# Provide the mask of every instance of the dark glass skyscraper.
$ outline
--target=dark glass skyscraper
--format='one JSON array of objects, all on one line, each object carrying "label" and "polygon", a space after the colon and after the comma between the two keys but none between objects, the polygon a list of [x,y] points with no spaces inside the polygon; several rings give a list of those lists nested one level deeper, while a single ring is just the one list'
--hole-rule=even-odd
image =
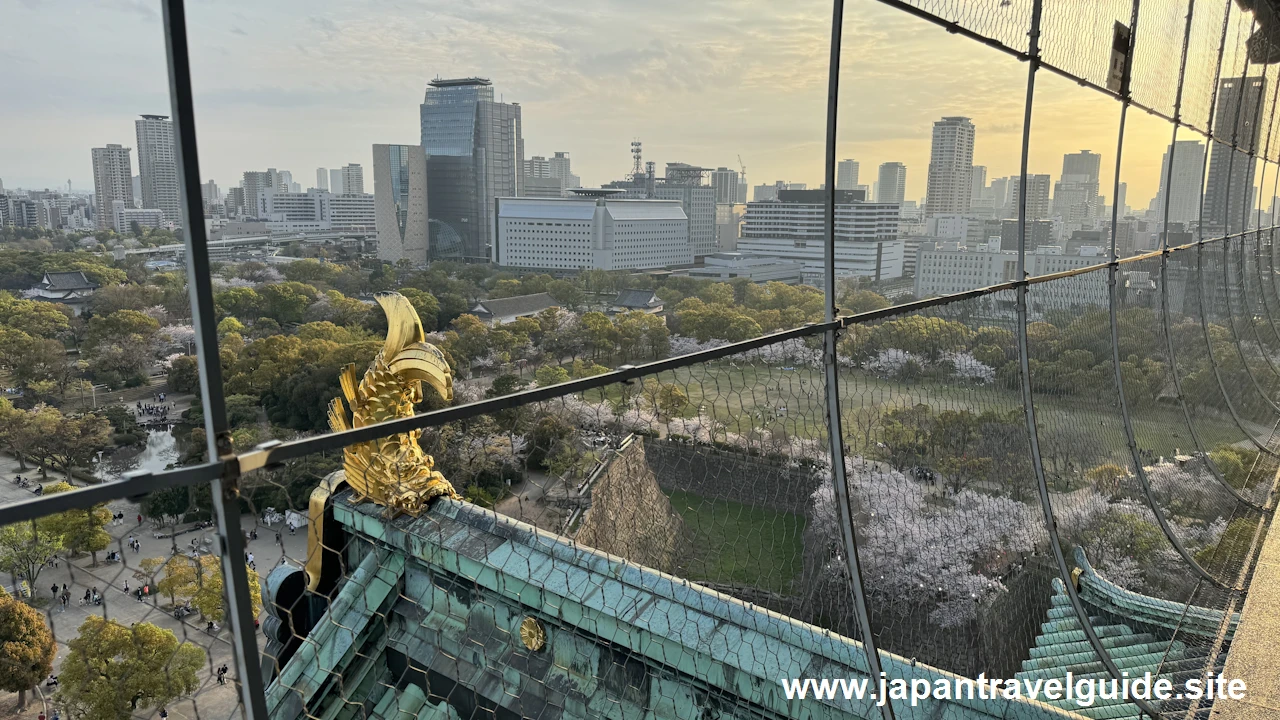
[{"label": "dark glass skyscraper", "polygon": [[1243,231],[1248,225],[1247,213],[1253,208],[1254,160],[1249,154],[1257,151],[1260,132],[1260,119],[1266,83],[1263,77],[1240,77],[1220,80],[1213,126],[1213,138],[1205,195],[1202,225],[1208,233],[1232,234]]},{"label": "dark glass skyscraper", "polygon": [[[496,197],[513,197],[519,194],[524,156],[520,105],[494,101],[494,89],[488,79],[474,77],[458,79],[435,79],[428,84],[421,110],[422,147],[427,157],[429,205],[433,234],[444,233],[459,237],[456,254],[470,260],[489,261],[495,230],[494,206]],[[443,243],[437,248],[433,242],[433,250],[444,250],[450,246]]]}]

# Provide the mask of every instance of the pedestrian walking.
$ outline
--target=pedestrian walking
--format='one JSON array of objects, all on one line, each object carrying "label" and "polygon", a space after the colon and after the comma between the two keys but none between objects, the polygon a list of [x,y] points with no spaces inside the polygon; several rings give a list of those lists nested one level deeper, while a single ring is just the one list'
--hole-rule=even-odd
[{"label": "pedestrian walking", "polygon": [[123,584],[123,591],[126,595],[130,592],[130,588],[128,579],[126,577]]},{"label": "pedestrian walking", "polygon": [[168,716],[167,709],[161,708],[159,716],[162,720],[167,720]]},{"label": "pedestrian walking", "polygon": [[137,523],[139,527],[142,524],[143,520],[143,516],[139,513],[137,516]]},{"label": "pedestrian walking", "polygon": [[51,596],[56,597],[58,596],[59,590],[58,586],[55,582],[55,584],[51,586]]},{"label": "pedestrian walking", "polygon": [[282,546],[282,536],[280,532],[276,530],[275,535],[275,543]]}]

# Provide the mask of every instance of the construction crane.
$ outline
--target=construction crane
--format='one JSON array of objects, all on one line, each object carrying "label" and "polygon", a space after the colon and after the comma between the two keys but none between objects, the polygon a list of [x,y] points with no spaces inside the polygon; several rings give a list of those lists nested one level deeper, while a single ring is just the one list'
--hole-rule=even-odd
[{"label": "construction crane", "polygon": [[740,171],[739,183],[749,189],[749,186],[747,182],[747,169],[743,160],[742,159],[740,154],[737,155],[739,161]]}]

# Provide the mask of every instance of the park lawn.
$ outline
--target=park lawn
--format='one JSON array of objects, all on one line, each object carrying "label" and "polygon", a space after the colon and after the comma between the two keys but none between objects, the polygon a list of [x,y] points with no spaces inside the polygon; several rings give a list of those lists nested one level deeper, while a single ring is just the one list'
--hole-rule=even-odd
[{"label": "park lawn", "polygon": [[715,500],[684,491],[674,491],[669,496],[672,506],[682,517],[691,540],[688,553],[679,560],[676,574],[696,581],[701,580],[718,583],[747,585],[784,594],[790,592],[803,564],[803,536],[806,520],[801,516],[724,500]]},{"label": "park lawn", "polygon": [[[678,385],[690,399],[683,417],[696,417],[701,406],[732,432],[743,434],[755,427],[783,428],[792,435],[821,440],[826,438],[824,374],[802,366],[789,370],[763,365],[722,360],[663,373],[657,379]],[[859,408],[926,404],[937,410],[1022,412],[1022,394],[1002,388],[927,380],[909,383],[886,380],[862,371],[841,368],[840,377],[845,433],[853,452],[863,452],[856,425]],[[1088,433],[1088,438],[1122,460],[1129,456],[1119,407],[1106,405],[1115,390],[1108,388],[1092,393],[1068,397],[1039,393],[1034,396],[1041,435],[1057,428],[1073,427]],[[1181,409],[1174,405],[1150,404],[1131,409],[1135,437],[1139,447],[1167,457],[1177,450],[1188,453],[1194,446]],[[1229,417],[1205,412],[1195,412],[1196,428],[1207,448],[1243,441],[1246,437]],[[618,399],[622,391],[616,384],[587,393],[588,400]]]}]

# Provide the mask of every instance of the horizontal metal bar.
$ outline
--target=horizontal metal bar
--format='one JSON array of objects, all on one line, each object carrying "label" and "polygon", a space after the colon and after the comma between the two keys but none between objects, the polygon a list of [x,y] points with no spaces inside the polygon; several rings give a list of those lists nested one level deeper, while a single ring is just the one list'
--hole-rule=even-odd
[{"label": "horizontal metal bar", "polygon": [[172,487],[182,487],[206,483],[221,475],[225,463],[218,462],[178,468],[155,473],[147,472],[130,474],[120,481],[103,483],[71,491],[37,497],[11,504],[0,506],[0,526],[116,500],[135,500],[157,490]]},{"label": "horizontal metal bar", "polygon": [[821,334],[830,329],[840,329],[844,323],[835,321],[830,323],[815,323],[712,349],[637,365],[626,365],[607,373],[549,386],[535,388],[499,397],[344,431],[283,442],[265,444],[239,456],[241,473],[245,473],[316,452],[339,449],[349,445],[391,435],[462,420],[503,410],[633,380],[644,376],[677,369],[787,341]]}]

